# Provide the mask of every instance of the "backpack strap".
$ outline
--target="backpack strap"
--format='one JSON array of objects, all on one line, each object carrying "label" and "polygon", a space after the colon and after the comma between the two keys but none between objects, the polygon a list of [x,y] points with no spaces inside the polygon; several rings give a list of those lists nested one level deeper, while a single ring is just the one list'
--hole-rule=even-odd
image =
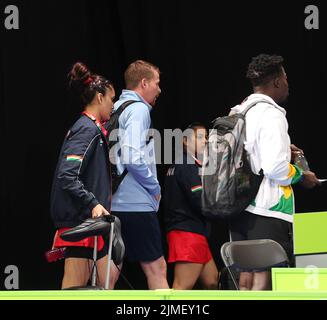
[{"label": "backpack strap", "polygon": [[[129,100],[125,102],[113,113],[111,114],[117,115],[117,118],[121,115],[124,110],[130,105],[137,102],[141,102],[142,104],[142,101]],[[151,122],[150,129],[153,129],[153,122],[151,118]]]},{"label": "backpack strap", "polygon": [[[114,115],[115,115],[118,122],[118,119],[125,109],[129,106],[134,103],[138,102],[140,101],[132,100],[127,100],[129,101],[125,101],[116,111],[111,114]],[[115,182],[117,185],[118,186],[122,181],[124,179],[128,172],[129,171],[125,168],[123,172],[119,176],[115,177]],[[119,187],[115,187],[116,190]]]},{"label": "backpack strap", "polygon": [[[115,115],[117,122],[120,116],[126,108],[132,104],[137,102],[141,102],[142,104],[142,101],[132,100],[127,100],[129,101],[125,101],[112,115]],[[117,185],[113,187],[115,188],[113,189],[117,190],[119,184],[121,183],[128,173],[128,170],[125,168],[124,170],[119,176],[115,177],[114,182]],[[150,143],[150,142],[153,137],[151,136],[149,140],[146,144]],[[152,119],[150,128],[152,129],[153,128],[152,123]]]},{"label": "backpack strap", "polygon": [[[260,100],[258,100],[253,102],[245,108],[241,114],[245,117],[248,111],[252,108],[259,103],[266,103],[271,105],[275,107],[272,103],[266,100],[262,99]],[[259,172],[259,176],[263,178],[263,172],[262,167]]]},{"label": "backpack strap", "polygon": [[[112,112],[109,120],[104,124],[104,128],[108,131],[108,138],[110,134],[110,128],[119,126],[118,120],[123,111],[130,105],[139,101],[130,100],[129,101],[125,101],[116,111]],[[109,144],[110,146],[110,143]]]},{"label": "backpack strap", "polygon": [[[129,100],[125,102],[111,115],[115,114],[113,115],[117,116],[117,120],[119,117],[126,108],[130,105],[137,102],[141,102],[142,104],[142,101]],[[146,145],[148,145],[153,138],[153,136],[150,136],[148,142],[147,140]],[[151,118],[150,130],[154,129],[153,128],[153,122]]]},{"label": "backpack strap", "polygon": [[272,103],[266,100],[262,99],[260,100],[254,101],[247,106],[241,113],[241,114],[245,116],[249,110],[255,106],[259,103],[266,103],[271,105],[275,107]]},{"label": "backpack strap", "polygon": [[130,105],[137,102],[141,102],[140,101],[130,100],[126,101],[116,110],[116,111],[112,113],[112,115],[114,114],[118,116],[119,117],[126,108]]}]

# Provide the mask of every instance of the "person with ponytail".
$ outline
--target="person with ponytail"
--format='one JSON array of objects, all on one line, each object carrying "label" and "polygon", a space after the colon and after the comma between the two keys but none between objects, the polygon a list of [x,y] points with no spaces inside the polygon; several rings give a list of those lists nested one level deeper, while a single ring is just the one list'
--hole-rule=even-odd
[{"label": "person with ponytail", "polygon": [[[103,77],[92,73],[84,63],[76,62],[68,75],[70,88],[80,99],[83,110],[79,118],[68,131],[63,143],[54,177],[51,194],[51,217],[57,230],[54,242],[54,248],[66,247],[65,258],[64,275],[62,283],[62,289],[78,286],[83,286],[87,285],[91,272],[91,260],[93,256],[94,238],[88,238],[81,241],[72,243],[63,241],[60,237],[61,233],[80,224],[87,218],[95,218],[110,214],[110,198],[111,188],[109,154],[106,139],[108,134],[101,124],[108,120],[112,111],[115,92],[113,85]],[[107,243],[99,236],[98,247],[98,259],[97,263],[98,277],[98,284],[104,288],[107,262]],[[110,288],[114,287],[110,283]]]}]

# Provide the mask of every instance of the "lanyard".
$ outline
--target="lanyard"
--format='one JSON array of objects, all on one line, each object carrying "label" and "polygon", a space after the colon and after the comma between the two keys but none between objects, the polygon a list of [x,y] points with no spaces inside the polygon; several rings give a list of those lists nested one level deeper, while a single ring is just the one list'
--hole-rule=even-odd
[{"label": "lanyard", "polygon": [[108,133],[107,131],[102,125],[98,119],[97,121],[97,118],[93,115],[84,111],[82,114],[86,116],[95,122],[96,125],[100,131],[101,132],[102,132],[105,137],[106,137]]},{"label": "lanyard", "polygon": [[195,157],[196,156],[191,155],[193,159],[194,159],[196,164],[200,167],[202,167],[202,161],[201,161]]}]

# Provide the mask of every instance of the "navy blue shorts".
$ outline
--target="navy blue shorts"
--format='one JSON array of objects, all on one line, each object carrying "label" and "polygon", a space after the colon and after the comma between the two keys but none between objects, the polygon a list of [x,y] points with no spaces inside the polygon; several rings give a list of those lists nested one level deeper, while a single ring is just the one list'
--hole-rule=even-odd
[{"label": "navy blue shorts", "polygon": [[127,259],[132,262],[152,262],[163,256],[162,242],[160,226],[156,212],[116,212],[110,212],[119,218],[121,222],[122,237],[125,245],[125,255]]}]

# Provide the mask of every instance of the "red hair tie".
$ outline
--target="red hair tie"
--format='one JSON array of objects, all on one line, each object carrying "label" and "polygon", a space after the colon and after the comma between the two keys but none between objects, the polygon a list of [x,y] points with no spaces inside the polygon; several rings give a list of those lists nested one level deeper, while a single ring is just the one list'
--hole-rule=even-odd
[{"label": "red hair tie", "polygon": [[84,82],[85,85],[87,85],[93,81],[93,78],[92,77],[88,77]]}]

